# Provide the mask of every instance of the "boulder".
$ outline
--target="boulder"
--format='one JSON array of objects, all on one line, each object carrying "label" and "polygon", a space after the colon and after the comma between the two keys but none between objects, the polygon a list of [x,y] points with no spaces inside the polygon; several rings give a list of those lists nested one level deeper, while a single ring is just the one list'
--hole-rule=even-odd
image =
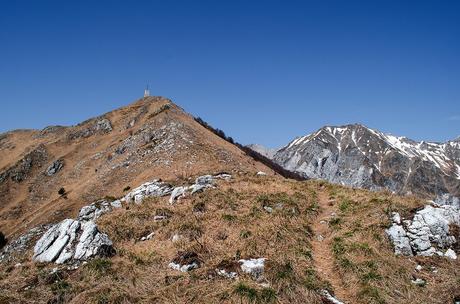
[{"label": "boulder", "polygon": [[54,262],[60,264],[67,262],[70,260],[78,261],[85,260],[96,255],[103,256],[110,256],[114,252],[111,241],[106,234],[99,232],[96,225],[93,221],[82,221],[70,219],[66,219],[61,222],[49,228],[37,242],[34,248],[33,260],[40,262]]},{"label": "boulder", "polygon": [[100,118],[102,119],[97,120],[95,125],[95,129],[96,131],[111,132],[113,129],[111,123],[108,119],[104,118]]},{"label": "boulder", "polygon": [[440,256],[446,256],[442,251],[447,249],[447,257],[453,257],[455,253],[450,247],[457,242],[456,238],[452,235],[450,235],[449,226],[453,224],[460,225],[460,211],[457,207],[450,205],[434,206],[428,205],[416,212],[412,219],[401,221],[400,215],[396,213],[392,213],[392,226],[385,231],[395,247],[395,254],[429,256],[436,254]]},{"label": "boulder", "polygon": [[457,259],[457,254],[453,250],[449,248],[444,254],[444,256],[454,260]]}]

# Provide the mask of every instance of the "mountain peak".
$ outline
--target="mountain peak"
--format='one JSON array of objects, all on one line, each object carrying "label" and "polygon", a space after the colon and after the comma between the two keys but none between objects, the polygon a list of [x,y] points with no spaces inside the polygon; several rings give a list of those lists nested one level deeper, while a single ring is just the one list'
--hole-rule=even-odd
[{"label": "mountain peak", "polygon": [[287,169],[303,175],[308,178],[315,178],[324,179],[336,183],[359,187],[374,189],[386,188],[398,193],[417,193],[423,195],[435,195],[449,192],[460,196],[460,145],[456,142],[445,144],[425,142],[417,142],[406,137],[387,134],[369,128],[361,124],[348,124],[340,126],[326,126],[311,134],[296,138],[287,145],[279,150],[273,157],[274,161]]},{"label": "mountain peak", "polygon": [[[233,172],[262,171],[270,173],[270,169],[244,154],[239,148],[216,135],[201,125],[191,116],[169,99],[157,96],[149,96],[135,101],[129,105],[89,119],[74,126],[64,127],[48,127],[42,130],[33,130],[25,132],[9,132],[2,136],[0,143],[0,191],[4,202],[9,202],[0,207],[0,226],[9,227],[5,232],[14,233],[27,227],[10,224],[14,221],[8,214],[15,214],[14,222],[19,221],[33,225],[40,224],[46,213],[52,214],[56,221],[79,209],[83,201],[96,200],[108,194],[121,195],[123,189],[156,178],[171,180],[216,172]],[[66,204],[54,204],[59,200],[58,191],[62,187],[67,194]],[[20,211],[14,211],[18,205],[22,205]],[[21,204],[19,200],[25,200],[27,204]],[[19,197],[18,193],[28,193]]]}]

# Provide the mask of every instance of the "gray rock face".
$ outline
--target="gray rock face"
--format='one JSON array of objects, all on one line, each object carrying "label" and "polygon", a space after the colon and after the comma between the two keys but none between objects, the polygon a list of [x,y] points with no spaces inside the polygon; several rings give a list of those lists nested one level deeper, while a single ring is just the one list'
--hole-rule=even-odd
[{"label": "gray rock face", "polygon": [[69,140],[74,140],[80,138],[86,138],[99,133],[110,133],[113,129],[110,121],[106,118],[102,117],[92,119],[88,120],[78,125],[79,129],[67,135]]},{"label": "gray rock face", "polygon": [[307,178],[323,179],[334,183],[369,189],[380,189],[385,188],[399,194],[415,194],[427,196],[433,196],[449,193],[455,196],[460,196],[460,142],[450,141],[442,144],[436,143],[416,142],[403,137],[397,137],[370,129],[361,125],[356,124],[339,127],[325,127],[312,134],[298,138],[276,152],[272,159],[286,169],[300,174]]},{"label": "gray rock face", "polygon": [[21,254],[25,252],[29,248],[33,245],[32,240],[37,237],[45,231],[51,226],[49,225],[43,225],[32,228],[29,231],[18,238],[14,240],[5,246],[0,252],[0,262],[11,259],[11,257],[17,254]]},{"label": "gray rock face", "polygon": [[115,208],[122,207],[116,202],[109,202],[105,200],[100,200],[80,209],[77,219],[66,219],[57,224],[51,226],[42,236],[35,245],[33,259],[39,262],[54,262],[58,264],[69,262],[74,262],[83,261],[95,256],[111,256],[114,252],[112,242],[106,234],[100,232],[97,227],[95,220],[103,214],[108,212]]},{"label": "gray rock face", "polygon": [[434,202],[439,205],[450,205],[460,209],[460,198],[456,197],[453,196],[447,193],[439,195],[435,198]]},{"label": "gray rock face", "polygon": [[110,132],[113,130],[112,127],[112,126],[109,120],[105,118],[103,118],[98,120],[97,119],[95,126],[95,130],[98,131]]},{"label": "gray rock face", "polygon": [[60,159],[53,162],[46,170],[46,175],[51,176],[55,174],[62,169],[64,165],[64,161]]},{"label": "gray rock face", "polygon": [[43,166],[45,162],[48,158],[48,154],[44,145],[39,145],[39,146],[27,154],[13,166],[9,168],[5,171],[0,174],[0,183],[4,182],[9,177],[12,181],[17,182],[21,182],[27,178],[34,167],[39,167]]},{"label": "gray rock face", "polygon": [[40,262],[54,262],[60,264],[67,262],[71,260],[76,261],[81,261],[97,255],[104,256],[111,255],[113,251],[112,243],[106,234],[101,233],[97,228],[96,224],[92,221],[83,222],[78,220],[66,219],[61,222],[53,226],[39,239],[34,248],[33,260]]},{"label": "gray rock face", "polygon": [[[411,256],[413,255],[412,250],[410,243],[410,239],[408,237],[406,232],[402,226],[400,221],[394,221],[392,226],[386,230],[386,232],[394,246],[394,250],[396,255],[404,255]],[[395,214],[398,216],[399,218],[399,214]]]},{"label": "gray rock face", "polygon": [[427,205],[423,209],[416,212],[413,218],[401,221],[399,214],[393,212],[392,219],[393,225],[385,231],[395,247],[395,254],[406,255],[413,255],[430,256],[435,254],[452,258],[456,258],[455,252],[451,247],[458,242],[454,236],[450,234],[450,225],[460,225],[460,210],[455,207],[447,205],[441,206],[436,206]]}]

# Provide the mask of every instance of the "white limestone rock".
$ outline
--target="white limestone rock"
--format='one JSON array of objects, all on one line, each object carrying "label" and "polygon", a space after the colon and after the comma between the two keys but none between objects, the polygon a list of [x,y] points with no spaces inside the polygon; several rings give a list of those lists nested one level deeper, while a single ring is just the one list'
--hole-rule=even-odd
[{"label": "white limestone rock", "polygon": [[161,182],[158,180],[153,180],[155,181],[145,183],[138,187],[134,189],[124,197],[124,200],[129,203],[133,202],[140,205],[145,198],[150,197],[160,197],[168,195],[172,192],[173,188],[169,185]]},{"label": "white limestone rock", "polygon": [[174,188],[169,199],[169,203],[172,204],[181,197],[183,197],[188,189],[188,187],[179,186]]},{"label": "white limestone rock", "polygon": [[416,278],[416,279],[410,281],[414,284],[418,286],[424,286],[426,285],[426,281],[420,278]]},{"label": "white limestone rock", "polygon": [[244,259],[238,260],[241,265],[241,270],[246,273],[250,274],[254,279],[259,279],[262,277],[264,270],[265,258],[258,258],[254,259],[247,259],[249,260]]},{"label": "white limestone rock", "polygon": [[226,180],[227,181],[231,179],[232,177],[232,175],[225,173],[221,173],[216,175],[215,174],[214,178]]},{"label": "white limestone rock", "polygon": [[396,255],[406,255],[413,256],[412,251],[410,243],[408,238],[406,232],[402,226],[395,223],[393,223],[393,224],[390,228],[386,229],[386,232],[392,242],[394,246],[394,251]]},{"label": "white limestone rock", "polygon": [[[34,248],[34,253],[33,260],[40,262],[53,262],[58,259],[61,253],[68,243],[68,242],[72,235],[74,240],[75,234],[80,224],[79,222],[71,219],[66,219],[61,222],[51,227],[37,242]],[[64,252],[64,257],[69,253]]]},{"label": "white limestone rock", "polygon": [[454,260],[458,259],[457,258],[457,254],[453,250],[449,248],[444,254],[444,256]]},{"label": "white limestone rock", "polygon": [[218,275],[228,279],[236,279],[238,276],[239,275],[235,272],[228,272],[224,269],[215,269],[215,270]]},{"label": "white limestone rock", "polygon": [[146,236],[144,236],[139,240],[143,241],[146,241],[152,239],[155,233],[153,232],[152,232]]},{"label": "white limestone rock", "polygon": [[54,262],[60,264],[73,260],[85,260],[96,255],[111,255],[113,251],[112,243],[106,234],[99,232],[96,225],[93,221],[83,221],[66,219],[50,228],[37,242],[34,248],[33,260],[40,262]]},{"label": "white limestone rock", "polygon": [[203,175],[205,176],[201,176],[197,178],[196,177],[195,184],[202,185],[209,185],[214,183],[214,177],[211,175]]},{"label": "white limestone rock", "polygon": [[113,251],[113,243],[106,234],[99,232],[97,226],[94,222],[90,221],[82,224],[82,232],[79,241],[75,247],[75,253],[72,259],[79,260],[86,260],[91,257],[96,255],[107,256],[112,255]]},{"label": "white limestone rock", "polygon": [[338,299],[331,295],[329,291],[325,289],[324,289],[320,291],[320,294],[328,301],[333,304],[344,304],[344,303],[338,300]]},{"label": "white limestone rock", "polygon": [[401,218],[399,214],[400,213],[394,212],[392,212],[392,219],[393,223],[400,225],[401,223]]},{"label": "white limestone rock", "polygon": [[195,252],[185,251],[183,252],[178,252],[177,256],[168,264],[168,267],[182,272],[186,272],[200,267],[201,263],[201,261],[198,256]]},{"label": "white limestone rock", "polygon": [[174,243],[179,241],[183,239],[183,236],[179,234],[178,235],[177,233],[173,235],[171,239],[172,242]]},{"label": "white limestone rock", "polygon": [[442,249],[448,249],[448,257],[453,257],[455,253],[450,247],[458,241],[455,237],[449,234],[449,225],[460,225],[460,210],[455,206],[450,205],[434,206],[428,205],[416,212],[412,219],[401,221],[399,214],[393,212],[392,217],[393,224],[386,232],[395,247],[395,254],[429,256],[436,254],[440,256],[446,256]]},{"label": "white limestone rock", "polygon": [[177,263],[172,262],[167,266],[170,267],[172,269],[177,270],[182,272],[186,272],[190,271],[199,267],[197,263],[193,263],[184,265],[177,264]]},{"label": "white limestone rock", "polygon": [[265,176],[268,174],[262,171],[260,171],[255,174],[258,176]]},{"label": "white limestone rock", "polygon": [[111,203],[108,202],[104,200],[101,200],[88,205],[81,208],[78,215],[77,220],[82,221],[90,221],[90,220],[94,221],[98,218],[103,214],[108,212],[111,211],[112,207]]}]

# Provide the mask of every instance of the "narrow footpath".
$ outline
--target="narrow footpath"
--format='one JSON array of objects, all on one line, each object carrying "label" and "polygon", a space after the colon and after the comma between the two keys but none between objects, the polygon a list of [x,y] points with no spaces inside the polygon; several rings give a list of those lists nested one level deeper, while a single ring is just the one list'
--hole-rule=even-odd
[{"label": "narrow footpath", "polygon": [[334,258],[331,249],[333,237],[332,232],[328,224],[329,220],[335,216],[337,209],[334,202],[330,201],[329,197],[326,191],[324,191],[318,192],[318,201],[320,208],[320,212],[312,224],[312,228],[314,233],[314,237],[311,243],[312,246],[313,258],[317,272],[320,278],[327,281],[331,284],[336,298],[344,303],[351,303],[349,299],[351,299],[347,289],[343,287],[342,281],[338,272],[334,270]]}]

